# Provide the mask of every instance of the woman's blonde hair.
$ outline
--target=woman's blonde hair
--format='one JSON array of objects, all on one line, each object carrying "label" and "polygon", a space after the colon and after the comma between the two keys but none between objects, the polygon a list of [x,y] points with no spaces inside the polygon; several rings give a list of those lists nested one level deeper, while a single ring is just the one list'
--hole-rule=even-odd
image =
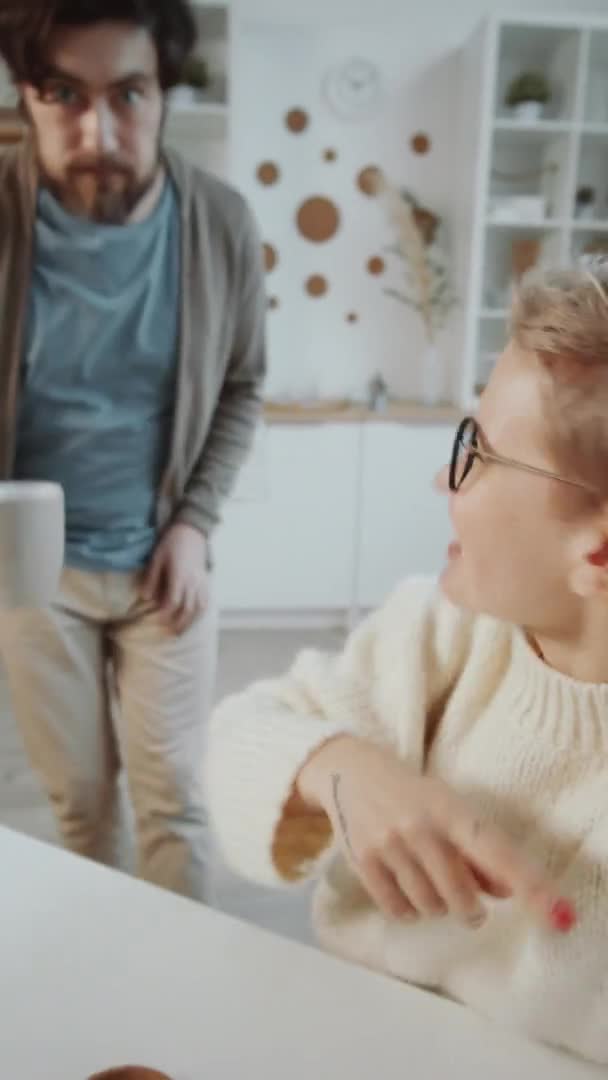
[{"label": "woman's blonde hair", "polygon": [[603,494],[608,494],[608,256],[589,256],[564,269],[534,271],[524,279],[514,299],[511,318],[511,336],[516,345],[540,363],[545,377],[544,388],[552,447],[567,474],[593,484]]}]

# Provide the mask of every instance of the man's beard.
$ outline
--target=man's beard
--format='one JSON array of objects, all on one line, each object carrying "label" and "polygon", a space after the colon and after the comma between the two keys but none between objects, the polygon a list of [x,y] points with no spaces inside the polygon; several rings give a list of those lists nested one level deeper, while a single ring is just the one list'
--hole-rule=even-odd
[{"label": "man's beard", "polygon": [[58,180],[45,171],[44,164],[40,162],[41,181],[70,214],[101,224],[110,225],[121,225],[126,223],[139,203],[155,183],[158,172],[160,157],[145,177],[138,177],[132,168],[119,160],[107,156],[76,163],[68,168],[64,178]]}]

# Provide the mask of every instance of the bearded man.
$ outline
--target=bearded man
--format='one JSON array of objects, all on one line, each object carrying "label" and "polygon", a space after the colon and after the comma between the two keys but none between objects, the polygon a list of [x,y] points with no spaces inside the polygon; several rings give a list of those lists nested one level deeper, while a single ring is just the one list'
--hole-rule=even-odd
[{"label": "bearded man", "polygon": [[139,876],[196,899],[206,898],[207,832],[200,778],[200,760],[214,677],[217,638],[209,540],[250,447],[259,414],[265,366],[265,298],[260,239],[243,199],[228,187],[161,148],[167,96],[197,40],[194,18],[186,0],[1,0],[0,53],[12,74],[29,128],[23,145],[0,154],[0,478],[58,482],[66,499],[66,563],[57,600],[49,609],[1,614],[0,645],[14,708],[32,765],[41,777],[67,848],[103,862],[114,860],[116,779],[123,766],[135,819]]}]

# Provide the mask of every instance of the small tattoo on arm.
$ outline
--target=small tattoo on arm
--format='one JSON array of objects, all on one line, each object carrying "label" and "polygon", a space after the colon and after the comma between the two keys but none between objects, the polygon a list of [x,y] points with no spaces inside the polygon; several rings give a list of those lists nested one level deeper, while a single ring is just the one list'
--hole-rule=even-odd
[{"label": "small tattoo on arm", "polygon": [[336,810],[340,826],[347,849],[353,861],[357,861],[350,839],[348,825],[340,799],[339,790],[341,782],[341,778],[340,774],[332,774],[332,790],[333,800]]}]

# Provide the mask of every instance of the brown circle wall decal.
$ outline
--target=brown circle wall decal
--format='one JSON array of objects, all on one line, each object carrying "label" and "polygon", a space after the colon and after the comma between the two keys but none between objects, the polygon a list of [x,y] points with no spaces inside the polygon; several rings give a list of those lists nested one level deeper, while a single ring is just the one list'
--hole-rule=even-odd
[{"label": "brown circle wall decal", "polygon": [[264,260],[265,269],[269,273],[275,268],[278,262],[278,254],[275,248],[271,244],[265,243],[263,246]]},{"label": "brown circle wall decal", "polygon": [[346,317],[347,323],[354,324],[358,322],[359,316],[354,312],[349,312]]},{"label": "brown circle wall decal", "polygon": [[305,201],[300,207],[297,213],[297,227],[302,236],[313,243],[325,243],[334,237],[340,227],[340,212],[337,206],[328,198],[321,196],[313,196]]},{"label": "brown circle wall decal", "polygon": [[285,122],[288,130],[295,134],[300,134],[308,128],[310,121],[308,113],[304,110],[300,108],[293,108],[286,114]]},{"label": "brown circle wall decal", "polygon": [[384,260],[378,256],[374,256],[369,259],[367,265],[368,272],[372,275],[377,276],[383,274],[386,268]]},{"label": "brown circle wall decal", "polygon": [[381,170],[376,166],[367,166],[359,172],[357,179],[357,185],[361,192],[366,195],[371,197],[376,195],[377,191],[377,185],[382,175]]},{"label": "brown circle wall decal", "polygon": [[280,168],[273,162],[267,161],[260,164],[257,170],[257,177],[260,183],[266,186],[271,186],[276,183],[277,183],[280,177]]},{"label": "brown circle wall decal", "polygon": [[411,138],[410,143],[413,152],[420,155],[428,154],[432,146],[431,139],[426,133],[418,132]]},{"label": "brown circle wall decal", "polygon": [[275,296],[273,296],[268,299],[268,307],[270,310],[274,310],[278,309],[279,305],[279,299]]},{"label": "brown circle wall decal", "polygon": [[323,156],[324,161],[329,163],[333,163],[337,160],[338,154],[336,150],[331,148],[329,148],[324,151]]},{"label": "brown circle wall decal", "polygon": [[326,279],[321,275],[316,274],[311,276],[310,276],[306,282],[306,290],[311,297],[318,298],[328,293],[329,285]]}]

